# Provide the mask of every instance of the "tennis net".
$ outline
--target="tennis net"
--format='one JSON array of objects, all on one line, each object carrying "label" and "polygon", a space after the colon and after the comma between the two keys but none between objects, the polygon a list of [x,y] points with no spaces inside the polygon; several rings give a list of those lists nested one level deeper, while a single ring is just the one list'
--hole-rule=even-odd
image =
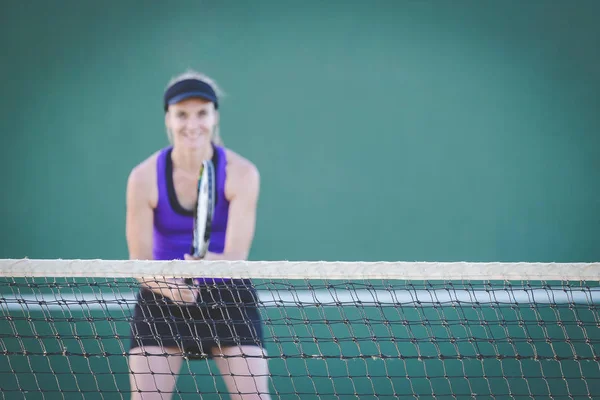
[{"label": "tennis net", "polygon": [[[186,279],[181,288],[233,293],[230,297],[199,298],[194,306],[206,311],[247,307],[239,293],[251,292],[250,302],[260,312],[264,352],[257,357],[267,360],[270,398],[288,399],[401,398],[595,398],[600,387],[600,263],[488,263],[322,262],[66,260],[0,259],[0,397],[5,399],[118,398],[127,399],[139,389],[130,383],[128,360],[131,337],[141,334],[130,327],[137,306],[147,300],[137,295],[147,283],[166,283],[172,278]],[[227,398],[232,392],[224,383],[215,361],[228,356],[201,347],[192,352],[182,347],[183,365],[178,374],[177,385],[170,398]],[[231,327],[237,322],[225,313],[200,314],[187,318],[175,312],[143,316],[144,325],[177,320],[182,324],[214,326],[218,320]],[[238,343],[234,329],[213,338],[216,344],[225,339]],[[195,337],[192,328],[186,339],[200,343],[203,337]],[[165,354],[144,354],[148,357],[169,357]],[[146,336],[159,335],[150,328]],[[244,317],[238,323],[251,324]]]}]

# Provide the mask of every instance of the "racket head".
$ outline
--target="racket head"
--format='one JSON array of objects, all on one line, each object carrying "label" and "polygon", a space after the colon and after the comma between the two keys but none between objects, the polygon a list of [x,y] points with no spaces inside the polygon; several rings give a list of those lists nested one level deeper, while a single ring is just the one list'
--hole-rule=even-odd
[{"label": "racket head", "polygon": [[213,213],[214,215],[215,193],[215,175],[214,166],[211,160],[207,160],[202,164],[197,185],[198,197],[194,210],[193,241],[191,254],[195,257],[203,258],[208,250],[210,241]]}]

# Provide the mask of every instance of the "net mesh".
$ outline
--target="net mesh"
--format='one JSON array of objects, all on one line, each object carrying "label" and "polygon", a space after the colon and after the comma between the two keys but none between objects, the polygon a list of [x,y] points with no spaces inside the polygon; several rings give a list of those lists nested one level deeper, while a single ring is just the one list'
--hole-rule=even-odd
[{"label": "net mesh", "polygon": [[[595,398],[600,386],[600,264],[343,263],[239,262],[179,262],[82,260],[0,260],[0,397],[36,399],[73,398],[96,399],[128,398],[139,391],[128,362],[132,338],[154,340],[167,346],[174,338],[182,341],[178,352],[141,353],[147,359],[183,358],[182,367],[154,373],[178,377],[170,398],[228,398],[231,394],[252,393],[228,387],[223,377],[237,375],[233,368],[224,374],[218,361],[234,362],[242,357],[227,353],[228,346],[257,343],[260,329],[264,350],[241,358],[265,360],[269,369],[263,373],[271,398],[291,399],[380,398]],[[196,290],[199,294],[188,315],[181,304],[169,304],[162,296],[139,296],[146,284],[166,285],[173,278],[189,278],[172,291]],[[207,280],[189,280],[199,276],[215,278]]]}]

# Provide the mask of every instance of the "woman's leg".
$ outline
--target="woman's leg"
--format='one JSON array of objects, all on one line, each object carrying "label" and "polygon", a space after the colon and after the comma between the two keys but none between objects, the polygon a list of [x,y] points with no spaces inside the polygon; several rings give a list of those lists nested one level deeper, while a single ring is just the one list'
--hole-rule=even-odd
[{"label": "woman's leg", "polygon": [[130,385],[132,394],[130,399],[137,400],[160,399],[162,400],[171,399],[175,387],[177,376],[182,365],[183,359],[180,348],[173,347],[145,346],[142,348],[138,347],[131,349],[129,359]]},{"label": "woman's leg", "polygon": [[215,361],[222,375],[229,392],[232,400],[270,400],[269,389],[269,374],[267,356],[266,350],[256,346],[248,345],[236,346],[219,348],[215,347],[212,352]]}]

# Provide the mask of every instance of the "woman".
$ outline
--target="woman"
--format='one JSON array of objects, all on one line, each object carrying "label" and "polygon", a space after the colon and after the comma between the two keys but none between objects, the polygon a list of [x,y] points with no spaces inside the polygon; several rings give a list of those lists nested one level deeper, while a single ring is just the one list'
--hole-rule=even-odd
[{"label": "woman", "polygon": [[[171,144],[147,158],[131,171],[127,185],[126,234],[130,259],[153,259],[158,260],[193,259],[188,253],[192,242],[193,208],[197,199],[197,182],[202,161],[211,159],[215,165],[216,199],[210,243],[205,260],[246,260],[254,237],[257,202],[259,195],[259,172],[250,161],[223,146],[218,131],[220,90],[210,78],[192,71],[173,79],[164,93],[165,124]],[[187,286],[181,281],[169,283],[142,282],[131,328],[132,340],[129,361],[132,399],[165,399],[175,390],[176,378],[184,359],[214,358],[233,399],[268,399],[268,368],[262,341],[262,327],[256,303],[256,294],[248,280],[214,280],[204,285]],[[210,388],[199,388],[199,392],[211,392]]]}]

